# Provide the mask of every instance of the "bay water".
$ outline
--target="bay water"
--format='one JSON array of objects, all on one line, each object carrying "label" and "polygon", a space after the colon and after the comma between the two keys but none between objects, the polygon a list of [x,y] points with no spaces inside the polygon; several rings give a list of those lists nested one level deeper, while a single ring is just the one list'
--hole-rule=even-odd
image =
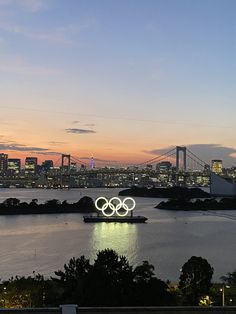
[{"label": "bay water", "polygon": [[[236,269],[236,211],[175,211],[161,210],[153,207],[163,199],[135,197],[136,205],[135,214],[146,216],[149,220],[144,224],[112,223],[84,223],[82,214],[21,215],[5,216],[0,216],[0,278],[3,280],[16,275],[32,275],[34,271],[48,277],[53,275],[55,270],[62,269],[64,264],[68,262],[71,257],[77,257],[84,255],[93,262],[97,252],[108,247],[116,250],[119,254],[127,256],[130,264],[136,266],[146,259],[155,266],[155,273],[160,279],[178,282],[181,266],[193,255],[204,257],[214,268],[214,281],[218,281],[221,276]],[[77,201],[84,196],[89,196],[95,199],[100,196],[110,197],[118,196],[120,189],[109,189],[98,188],[92,189],[53,190],[41,189],[0,189],[0,203],[11,196],[28,202],[35,198],[41,203],[51,199],[66,200],[71,203]]]}]

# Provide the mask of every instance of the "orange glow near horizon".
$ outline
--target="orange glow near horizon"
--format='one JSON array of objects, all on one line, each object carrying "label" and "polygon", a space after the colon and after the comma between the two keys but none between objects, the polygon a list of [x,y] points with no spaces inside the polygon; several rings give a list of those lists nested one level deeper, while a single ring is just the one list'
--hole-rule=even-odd
[{"label": "orange glow near horizon", "polygon": [[[138,164],[144,162],[149,159],[153,158],[158,155],[154,155],[142,154],[141,156],[133,155],[127,155],[119,156],[119,159],[115,158],[117,156],[113,155],[105,156],[97,155],[95,154],[86,156],[84,155],[75,154],[67,152],[62,153],[69,154],[73,157],[75,157],[74,161],[76,162],[76,159],[79,159],[82,163],[87,164],[89,164],[89,160],[92,156],[95,160],[95,164],[99,165],[103,165],[112,166],[118,167],[122,165],[127,165]],[[38,164],[41,164],[43,161],[48,160],[53,160],[54,164],[56,163],[57,166],[59,166],[61,162],[61,155],[40,154],[30,152],[4,151],[0,152],[6,154],[7,154],[9,159],[10,158],[17,158],[21,159],[21,164],[24,165],[25,159],[27,157],[37,157],[38,159]]]}]

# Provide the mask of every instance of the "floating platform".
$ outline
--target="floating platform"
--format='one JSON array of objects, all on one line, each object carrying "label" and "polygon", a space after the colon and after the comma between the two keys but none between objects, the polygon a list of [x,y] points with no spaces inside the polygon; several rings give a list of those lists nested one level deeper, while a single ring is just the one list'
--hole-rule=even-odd
[{"label": "floating platform", "polygon": [[115,216],[108,217],[104,216],[95,216],[91,215],[89,216],[83,216],[84,222],[87,223],[107,222],[109,223],[110,222],[127,223],[144,223],[149,219],[143,216],[132,216],[126,217],[128,216],[123,217]]}]

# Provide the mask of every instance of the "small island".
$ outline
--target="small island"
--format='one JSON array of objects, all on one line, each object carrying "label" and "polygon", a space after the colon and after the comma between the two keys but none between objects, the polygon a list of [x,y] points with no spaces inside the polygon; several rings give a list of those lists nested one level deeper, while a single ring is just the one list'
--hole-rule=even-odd
[{"label": "small island", "polygon": [[119,194],[121,196],[143,197],[160,198],[176,198],[178,197],[190,199],[191,198],[206,198],[210,197],[210,194],[206,192],[199,188],[174,187],[166,188],[156,188],[136,187],[132,187],[132,188],[120,191]]},{"label": "small island", "polygon": [[18,198],[7,198],[4,202],[0,203],[0,215],[21,215],[44,214],[49,214],[82,213],[89,213],[96,212],[96,210],[93,199],[87,196],[83,196],[78,202],[73,203],[69,203],[66,201],[60,201],[56,199],[49,200],[42,204],[39,204],[37,199],[33,199],[30,203],[25,202],[21,202]]},{"label": "small island", "polygon": [[223,198],[219,200],[217,200],[214,198],[206,199],[202,200],[198,199],[194,201],[192,201],[188,199],[183,199],[177,198],[179,199],[171,199],[167,201],[163,201],[158,204],[155,208],[168,210],[187,211],[192,211],[199,210],[203,211],[212,210],[236,210],[236,198]]}]

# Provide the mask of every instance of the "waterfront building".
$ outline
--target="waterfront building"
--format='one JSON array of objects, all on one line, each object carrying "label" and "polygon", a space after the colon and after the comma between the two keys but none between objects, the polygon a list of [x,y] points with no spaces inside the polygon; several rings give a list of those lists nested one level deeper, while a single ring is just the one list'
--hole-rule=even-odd
[{"label": "waterfront building", "polygon": [[9,158],[7,162],[7,171],[8,175],[18,175],[20,173],[21,169],[21,159],[15,158]]},{"label": "waterfront building", "polygon": [[0,175],[5,175],[7,173],[7,169],[8,155],[3,153],[1,153],[0,156]]},{"label": "waterfront building", "polygon": [[161,172],[166,172],[170,170],[172,166],[172,163],[168,161],[163,161],[161,162],[156,165],[156,169],[160,171]]},{"label": "waterfront building", "polygon": [[86,165],[85,164],[81,164],[80,169],[81,170],[86,170]]},{"label": "waterfront building", "polygon": [[222,160],[212,160],[211,163],[211,170],[213,173],[220,174],[223,172],[223,164]]},{"label": "waterfront building", "polygon": [[71,162],[70,168],[70,172],[75,173],[76,173],[77,169],[77,163],[75,162]]},{"label": "waterfront building", "polygon": [[46,173],[49,172],[50,169],[53,168],[53,160],[45,160],[42,164],[42,171]]},{"label": "waterfront building", "polygon": [[26,177],[28,175],[36,175],[37,169],[37,164],[38,162],[37,157],[26,157],[25,162],[25,173]]},{"label": "waterfront building", "polygon": [[210,193],[211,193],[212,196],[217,196],[232,197],[236,197],[236,183],[233,179],[227,178],[225,178],[216,174],[217,173],[212,172],[211,175]]},{"label": "waterfront building", "polygon": [[146,170],[152,170],[153,169],[153,165],[151,164],[147,164],[146,166]]}]

